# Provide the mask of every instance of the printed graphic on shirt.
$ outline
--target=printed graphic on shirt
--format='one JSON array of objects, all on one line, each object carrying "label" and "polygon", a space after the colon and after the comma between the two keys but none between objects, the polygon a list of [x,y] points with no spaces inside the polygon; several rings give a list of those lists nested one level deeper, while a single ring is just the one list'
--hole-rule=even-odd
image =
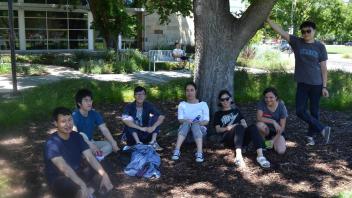
[{"label": "printed graphic on shirt", "polygon": [[143,120],[142,116],[143,112],[143,108],[137,108],[136,115],[135,125],[136,123],[138,126],[142,126],[143,124]]},{"label": "printed graphic on shirt", "polygon": [[225,126],[233,124],[239,114],[239,113],[234,114],[233,111],[232,113],[222,116],[221,120],[222,126]]}]

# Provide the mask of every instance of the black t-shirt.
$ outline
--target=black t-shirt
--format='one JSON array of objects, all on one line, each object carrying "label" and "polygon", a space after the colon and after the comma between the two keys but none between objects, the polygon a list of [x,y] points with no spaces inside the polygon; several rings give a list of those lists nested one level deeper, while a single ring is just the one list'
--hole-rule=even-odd
[{"label": "black t-shirt", "polygon": [[215,113],[214,120],[214,126],[220,125],[218,126],[222,127],[225,127],[231,124],[240,124],[240,121],[244,118],[238,108],[233,108],[233,109],[226,111],[218,111]]}]

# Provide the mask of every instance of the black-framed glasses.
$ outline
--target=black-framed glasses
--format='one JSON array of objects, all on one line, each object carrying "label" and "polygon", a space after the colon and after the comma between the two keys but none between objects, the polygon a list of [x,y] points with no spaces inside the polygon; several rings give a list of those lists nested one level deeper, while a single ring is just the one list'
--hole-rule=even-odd
[{"label": "black-framed glasses", "polygon": [[220,98],[220,101],[223,102],[225,101],[229,101],[230,97],[225,97],[227,98]]},{"label": "black-framed glasses", "polygon": [[301,33],[303,34],[307,34],[305,33],[309,34],[313,31],[311,29],[303,30],[302,28]]}]

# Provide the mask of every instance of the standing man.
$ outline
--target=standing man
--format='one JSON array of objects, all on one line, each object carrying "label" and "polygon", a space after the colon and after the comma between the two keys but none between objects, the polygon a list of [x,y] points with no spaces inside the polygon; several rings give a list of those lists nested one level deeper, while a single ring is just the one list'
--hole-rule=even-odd
[{"label": "standing man", "polygon": [[[63,107],[59,107],[54,110],[53,115],[54,123],[57,129],[57,131],[50,136],[45,145],[44,159],[45,161],[45,171],[49,186],[54,196],[55,197],[64,198],[83,198],[92,197],[94,192],[98,191],[102,193],[110,191],[113,187],[107,174],[100,164],[95,158],[87,145],[79,133],[72,131],[73,125],[73,120],[69,109]],[[83,163],[83,158],[85,158],[87,163]]]},{"label": "standing man", "polygon": [[127,105],[124,110],[122,117],[122,120],[125,125],[124,128],[124,137],[126,137],[128,147],[137,144],[147,143],[153,146],[155,150],[162,150],[162,149],[157,142],[156,139],[159,132],[159,127],[163,122],[166,117],[157,110],[154,105],[146,101],[146,88],[139,86],[134,89],[134,95],[135,101]]},{"label": "standing man", "polygon": [[[75,99],[77,108],[72,115],[74,123],[74,130],[79,132],[83,135],[84,139],[94,154],[102,154],[103,157],[105,157],[111,153],[112,151],[117,152],[119,149],[116,142],[113,138],[102,117],[101,114],[96,111],[92,108],[93,100],[92,91],[85,89],[80,89],[76,94]],[[107,141],[93,141],[93,135],[97,125],[103,135]]]},{"label": "standing man", "polygon": [[[297,37],[289,34],[283,30],[280,26],[276,24],[268,18],[267,22],[271,27],[275,31],[282,36],[282,38],[288,41],[292,48],[295,55],[295,69],[294,78],[297,83],[296,100],[296,112],[297,116],[307,123],[309,127],[307,135],[307,145],[311,146],[316,144],[315,143],[313,136],[319,133],[325,138],[325,144],[329,143],[331,128],[322,124],[319,120],[319,105],[321,96],[325,97],[329,97],[329,94],[327,86],[327,52],[325,46],[320,42],[314,39],[316,28],[315,22],[307,21],[303,22],[300,26],[302,37]],[[309,101],[310,114],[307,112],[308,102]]]}]

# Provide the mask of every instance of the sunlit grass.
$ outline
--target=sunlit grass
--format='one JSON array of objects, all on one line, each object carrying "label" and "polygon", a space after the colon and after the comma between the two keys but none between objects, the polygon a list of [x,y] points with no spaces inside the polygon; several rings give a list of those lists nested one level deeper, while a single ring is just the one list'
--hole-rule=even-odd
[{"label": "sunlit grass", "polygon": [[326,45],[327,52],[330,54],[343,54],[347,53],[352,54],[352,46],[336,45]]},{"label": "sunlit grass", "polygon": [[[48,120],[53,109],[58,106],[65,106],[72,109],[75,109],[74,96],[77,90],[81,88],[87,88],[93,91],[95,104],[109,104],[133,101],[133,88],[138,85],[133,83],[111,82],[107,82],[92,80],[83,80],[71,79],[40,86],[35,88],[24,91],[14,99],[0,101],[0,126],[8,127],[9,126],[16,126],[27,121],[38,120]],[[238,71],[235,75],[235,85],[234,96],[237,103],[245,103],[258,101],[262,96],[262,91],[267,87],[271,86],[277,88],[281,99],[289,106],[294,106],[295,100],[296,83],[293,79],[293,74],[281,72],[258,74],[251,74],[244,71]],[[350,111],[352,108],[352,74],[339,71],[329,72],[329,79],[328,86],[330,94],[330,98],[323,98],[321,101],[321,107],[332,110]],[[155,101],[178,101],[184,97],[184,84],[192,79],[182,78],[160,85],[146,85],[148,96],[148,100]]]}]

